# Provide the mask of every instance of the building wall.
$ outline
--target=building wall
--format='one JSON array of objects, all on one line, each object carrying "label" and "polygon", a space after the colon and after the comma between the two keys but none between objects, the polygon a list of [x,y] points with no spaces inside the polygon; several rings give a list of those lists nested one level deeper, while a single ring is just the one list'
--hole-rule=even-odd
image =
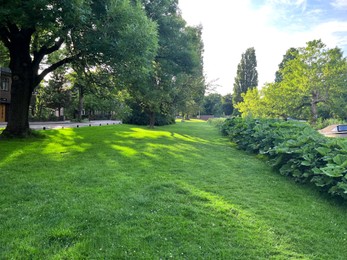
[{"label": "building wall", "polygon": [[11,102],[11,83],[12,85],[11,76],[11,71],[7,68],[0,68],[0,122],[2,122],[7,121],[9,109],[9,106]]}]

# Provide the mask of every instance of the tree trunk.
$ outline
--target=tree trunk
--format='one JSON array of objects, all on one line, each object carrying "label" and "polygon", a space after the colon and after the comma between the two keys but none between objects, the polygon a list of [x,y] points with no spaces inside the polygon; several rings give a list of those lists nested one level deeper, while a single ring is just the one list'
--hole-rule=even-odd
[{"label": "tree trunk", "polygon": [[83,86],[81,85],[79,85],[79,98],[78,111],[78,115],[77,119],[79,123],[80,121],[81,123],[82,119],[83,106],[84,100],[84,95]]},{"label": "tree trunk", "polygon": [[155,122],[155,113],[154,112],[150,112],[149,116],[150,120],[149,128],[150,126],[150,128],[154,128]]},{"label": "tree trunk", "polygon": [[30,101],[32,94],[32,88],[31,84],[30,75],[26,73],[25,77],[21,79],[16,74],[12,76],[13,82],[12,80],[11,93],[11,101],[9,115],[8,123],[6,128],[2,134],[3,136],[14,137],[24,137],[29,135],[30,131],[28,119]]},{"label": "tree trunk", "polygon": [[10,50],[10,67],[12,75],[11,94],[11,99],[8,123],[6,129],[3,131],[2,136],[11,137],[24,137],[29,135],[30,131],[28,119],[30,102],[33,91],[35,87],[35,78],[38,72],[38,68],[35,70],[32,65],[30,54],[30,42],[31,32],[26,33],[18,33],[13,39],[12,46]]},{"label": "tree trunk", "polygon": [[318,115],[318,111],[317,104],[319,103],[318,98],[316,94],[313,94],[311,104],[311,124],[314,125],[317,123]]}]

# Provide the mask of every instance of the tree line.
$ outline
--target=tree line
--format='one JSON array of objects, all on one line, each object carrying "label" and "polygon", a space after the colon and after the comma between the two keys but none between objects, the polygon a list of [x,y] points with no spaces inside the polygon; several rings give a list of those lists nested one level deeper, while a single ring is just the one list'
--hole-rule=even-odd
[{"label": "tree line", "polygon": [[316,124],[318,120],[323,120],[332,118],[343,120],[347,119],[347,61],[339,47],[329,48],[320,40],[308,41],[305,47],[293,48],[288,49],[283,58],[276,73],[274,82],[265,84],[262,88],[257,88],[258,84],[257,80],[256,61],[253,48],[248,49],[242,57],[235,80],[233,98],[233,104],[236,112],[235,115],[250,116],[258,118],[281,118],[286,119],[291,118],[304,120],[308,120],[312,125]]},{"label": "tree line", "polygon": [[[0,13],[0,62],[8,65],[12,72],[12,82],[11,101],[8,124],[2,136],[25,136],[30,134],[29,116],[41,112],[44,107],[59,107],[73,101],[80,118],[83,104],[88,104],[90,110],[116,108],[122,109],[128,116],[128,121],[139,123],[143,120],[152,127],[159,119],[169,122],[176,113],[187,114],[197,110],[204,96],[205,88],[202,57],[204,48],[201,37],[202,31],[201,26],[192,27],[186,25],[178,7],[178,0],[44,0],[29,0],[24,3],[17,1],[4,1]],[[43,79],[50,73],[49,83],[42,86]],[[35,101],[33,105],[33,92]]]}]

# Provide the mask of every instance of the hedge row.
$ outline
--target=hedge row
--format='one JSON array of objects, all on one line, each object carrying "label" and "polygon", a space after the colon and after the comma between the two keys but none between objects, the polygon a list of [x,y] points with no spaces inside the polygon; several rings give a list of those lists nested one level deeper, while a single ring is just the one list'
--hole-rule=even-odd
[{"label": "hedge row", "polygon": [[308,125],[304,123],[292,121],[266,120],[258,120],[250,118],[242,119],[244,118],[235,117],[226,120],[221,126],[221,130],[223,134],[228,136],[241,149],[256,153],[267,155],[270,160],[271,165],[277,169],[281,174],[293,177],[296,181],[305,182],[311,182],[325,191],[333,195],[347,199],[347,141],[344,139],[324,137]]}]

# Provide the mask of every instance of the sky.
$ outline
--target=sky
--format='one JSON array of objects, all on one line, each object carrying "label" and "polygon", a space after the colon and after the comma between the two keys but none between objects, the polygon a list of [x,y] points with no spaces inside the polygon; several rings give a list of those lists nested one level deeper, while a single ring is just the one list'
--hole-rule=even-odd
[{"label": "sky", "polygon": [[254,47],[256,52],[259,87],[263,86],[266,82],[273,82],[278,66],[287,50],[292,47],[305,47],[308,41],[320,39],[330,48],[338,47],[343,50],[345,58],[347,54],[347,0],[179,0],[179,5],[183,17],[190,26],[202,25],[203,29],[204,55],[204,68],[207,81],[219,85],[215,91],[222,94],[232,93],[234,81],[241,56],[248,48]]}]

